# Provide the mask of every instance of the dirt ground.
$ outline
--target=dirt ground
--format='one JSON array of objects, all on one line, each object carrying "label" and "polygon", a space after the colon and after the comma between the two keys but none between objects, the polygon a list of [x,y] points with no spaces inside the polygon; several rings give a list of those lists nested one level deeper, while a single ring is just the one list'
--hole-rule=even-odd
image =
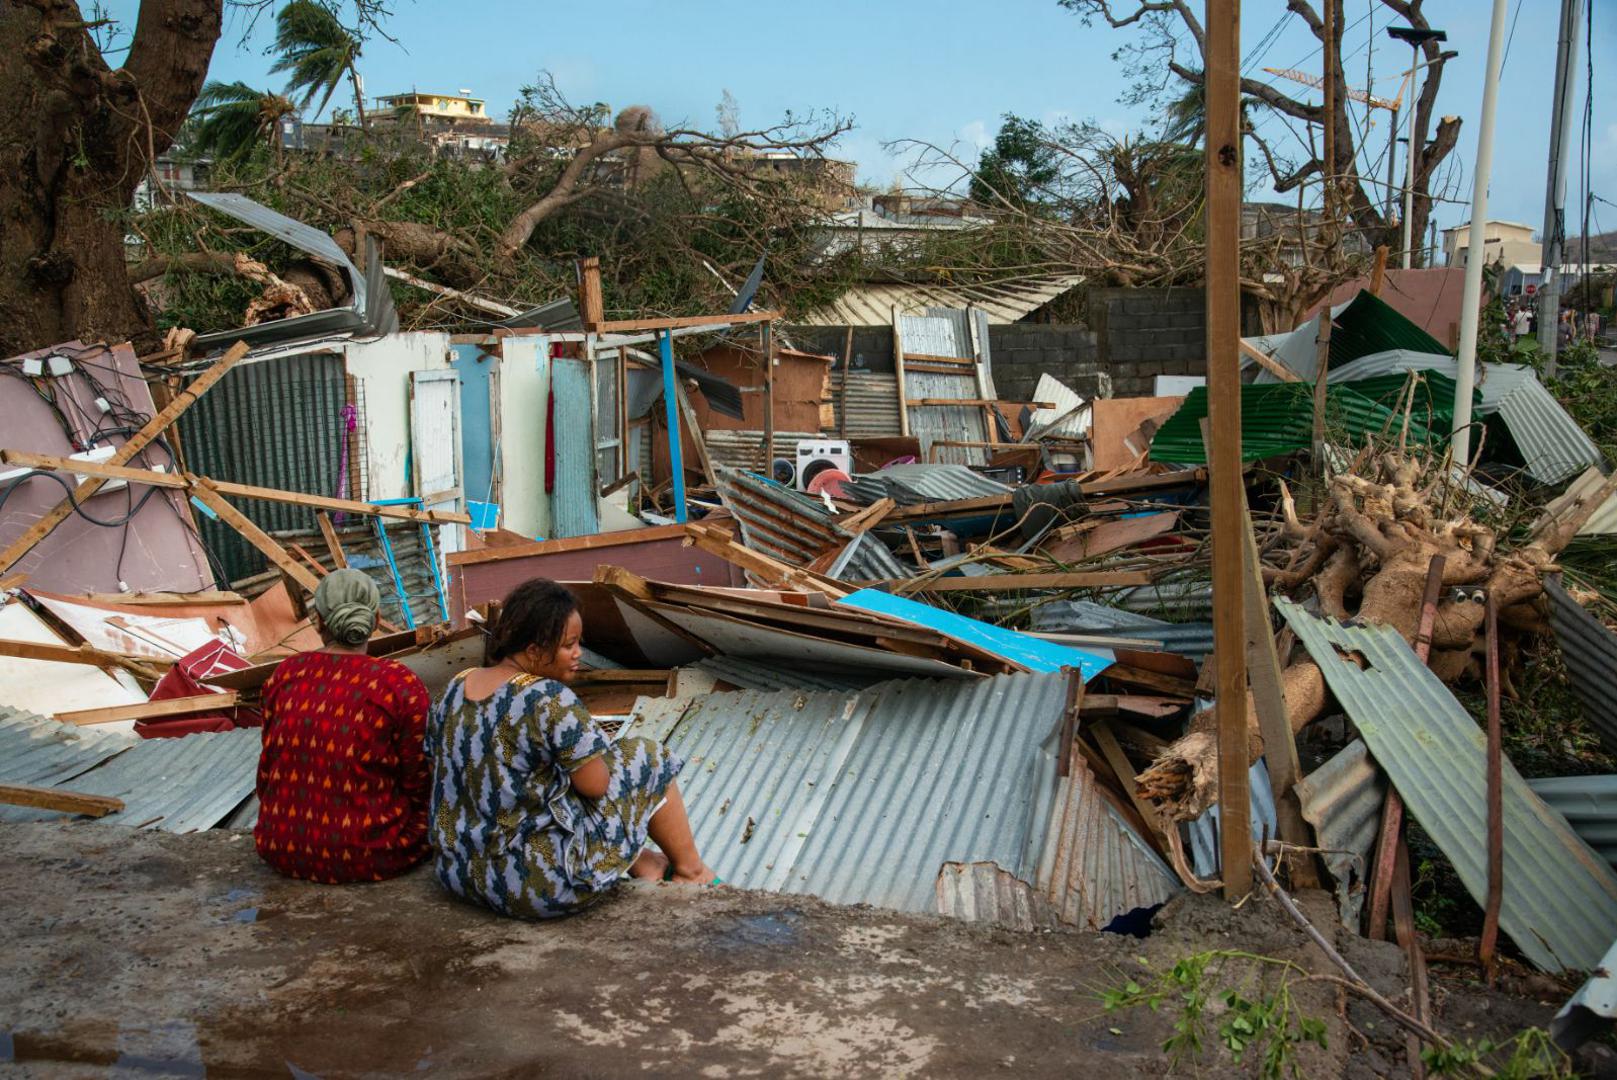
[{"label": "dirt ground", "polygon": [[[1095,994],[1199,950],[1234,947],[1307,961],[1312,949],[1267,900],[1236,910],[1207,897],[1171,904],[1148,939],[1085,933],[1019,933],[772,894],[636,884],[584,916],[544,925],[507,921],[445,898],[425,870],[373,886],[323,887],[282,880],[258,862],[247,834],[215,832],[182,837],[81,823],[0,828],[0,1074],[30,1076],[615,1076],[639,1073],[707,1076],[895,1076],[1072,1075],[1099,1067],[1107,1077],[1162,1076],[1170,1017],[1143,1010],[1106,1016]],[[1340,1016],[1332,993],[1312,987],[1311,1005],[1330,1022],[1330,1051],[1306,1058],[1304,1075],[1383,1075],[1400,1070],[1401,1037],[1355,1005]],[[1528,1001],[1477,1009],[1461,995],[1445,1007],[1471,1010],[1475,1033],[1546,1021],[1554,1007]],[[1395,948],[1352,939],[1350,958],[1387,994],[1399,993],[1402,961]],[[1227,1057],[1209,1055],[1194,1075],[1231,1075]],[[1303,898],[1327,913],[1323,893]]]}]

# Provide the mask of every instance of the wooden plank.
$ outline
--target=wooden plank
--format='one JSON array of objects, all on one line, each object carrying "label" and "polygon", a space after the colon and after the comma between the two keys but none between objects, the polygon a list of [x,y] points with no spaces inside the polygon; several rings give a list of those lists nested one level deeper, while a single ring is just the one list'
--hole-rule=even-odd
[{"label": "wooden plank", "polygon": [[1283,382],[1303,382],[1302,377],[1247,342],[1243,339],[1239,344],[1240,353],[1250,358],[1265,370],[1274,375]]},{"label": "wooden plank", "polygon": [[1382,244],[1375,249],[1375,259],[1372,273],[1370,289],[1372,295],[1380,296],[1384,286],[1388,255],[1388,245]]},{"label": "wooden plank", "polygon": [[477,564],[532,556],[601,549],[669,539],[685,539],[687,535],[683,527],[676,525],[665,525],[545,541],[528,541],[523,543],[447,554],[447,562],[451,567]]},{"label": "wooden plank", "polygon": [[775,454],[775,424],[774,409],[775,355],[770,323],[761,323],[759,332],[761,352],[764,365],[763,396],[764,474],[773,477]]},{"label": "wooden plank", "polygon": [[843,354],[842,376],[839,390],[838,437],[846,437],[847,415],[847,397],[849,377],[852,364],[854,328],[850,325],[846,330]]},{"label": "wooden plank", "polygon": [[678,402],[685,428],[691,437],[696,449],[705,482],[710,485],[716,484],[716,473],[713,467],[707,446],[682,380],[675,381]]},{"label": "wooden plank", "polygon": [[114,797],[88,794],[56,788],[9,784],[0,784],[0,804],[23,806],[82,815],[97,818],[125,809],[125,802]]},{"label": "wooden plank", "polygon": [[121,668],[141,677],[154,678],[162,670],[171,666],[173,661],[154,657],[135,657],[99,650],[87,645],[75,646],[0,638],[0,656],[93,666],[104,669]]},{"label": "wooden plank", "polygon": [[[221,358],[178,394],[120,447],[106,463],[113,466],[126,465],[159,436],[204,393],[222,378],[250,350],[245,342],[237,342]],[[37,520],[0,555],[0,574],[10,568],[73,512],[74,504],[82,505],[104,485],[105,479],[91,476],[68,497]]]},{"label": "wooden plank", "polygon": [[325,577],[330,573],[314,556],[299,544],[294,542],[289,542],[287,546],[290,552],[303,561],[317,577]]},{"label": "wooden plank", "polygon": [[[979,576],[939,578],[920,585],[912,591],[953,592],[989,592],[1052,588],[1104,587],[1148,585],[1152,580],[1151,573],[1143,571],[1096,571],[1080,572],[983,575]],[[889,584],[895,586],[914,584],[913,580],[891,582],[876,582],[871,585]]]},{"label": "wooden plank", "polygon": [[906,358],[904,354],[902,336],[900,325],[900,309],[894,304],[891,308],[891,319],[893,338],[893,349],[899,409],[900,429],[899,435],[906,438],[911,435],[907,398],[906,373]]},{"label": "wooden plank", "polygon": [[1210,492],[1215,650],[1217,658],[1218,787],[1220,808],[1221,870],[1226,900],[1239,901],[1252,891],[1250,808],[1242,551],[1244,504],[1241,453],[1239,233],[1243,182],[1241,150],[1239,0],[1207,0],[1205,17],[1206,177],[1205,232],[1206,269],[1205,273],[1208,412],[1212,436]]},{"label": "wooden plank", "polygon": [[[332,511],[434,524],[470,524],[470,515],[443,511],[427,511],[401,506],[383,506],[356,501],[208,479],[189,474],[169,473],[16,450],[0,450],[0,461],[25,467],[66,472],[76,472],[106,480],[118,480],[166,488],[187,489],[199,480],[205,480],[222,493],[236,497],[253,498]],[[432,497],[453,497],[450,492]]]},{"label": "wooden plank", "polygon": [[833,599],[839,599],[855,590],[819,578],[805,571],[788,565],[736,542],[728,535],[710,526],[693,524],[685,527],[685,532],[696,545],[729,561],[772,585],[821,592]]},{"label": "wooden plank", "polygon": [[834,523],[851,536],[857,536],[880,524],[896,507],[895,501],[889,497],[883,497],[862,510],[846,518],[837,518]]},{"label": "wooden plank", "polygon": [[600,333],[613,333],[677,329],[689,327],[719,327],[767,322],[779,319],[782,315],[777,311],[759,311],[750,313],[633,320],[610,321],[601,323],[597,329]]},{"label": "wooden plank", "polygon": [[291,556],[280,544],[228,502],[216,487],[206,480],[196,478],[193,494],[263,554],[285,575],[312,593],[318,586],[318,579]]},{"label": "wooden plank", "polygon": [[1169,851],[1168,841],[1156,808],[1138,794],[1135,779],[1136,772],[1107,722],[1099,721],[1087,726],[1106,762],[1116,776],[1123,790],[1152,832],[1161,852]]},{"label": "wooden plank", "polygon": [[151,719],[230,709],[240,705],[240,695],[234,691],[221,692],[114,706],[64,712],[55,714],[57,721],[81,726],[120,721]]},{"label": "wooden plank", "polygon": [[960,369],[959,374],[970,374],[972,369],[978,365],[976,359],[968,357],[953,357],[929,354],[914,353],[906,355],[906,362],[913,360],[933,365],[950,366]]},{"label": "wooden plank", "polygon": [[944,398],[921,398],[907,400],[906,404],[911,407],[974,407],[983,408],[994,407],[1001,404],[1020,407],[1025,406],[1036,409],[1047,409],[1056,407],[1051,403],[1002,401],[983,398],[966,398],[962,399]]},{"label": "wooden plank", "polygon": [[1316,340],[1316,366],[1312,398],[1312,447],[1316,472],[1323,473],[1324,464],[1323,460],[1325,431],[1324,427],[1327,397],[1329,353],[1332,324],[1328,303],[1321,311],[1318,319],[1319,325]]},{"label": "wooden plank", "polygon": [[592,333],[599,332],[604,319],[604,306],[599,257],[591,256],[580,259],[577,264],[579,276],[579,308],[584,331]]},{"label": "wooden plank", "polygon": [[335,567],[339,569],[343,569],[348,567],[347,559],[334,525],[328,512],[322,510],[316,513],[316,518],[321,532]]}]

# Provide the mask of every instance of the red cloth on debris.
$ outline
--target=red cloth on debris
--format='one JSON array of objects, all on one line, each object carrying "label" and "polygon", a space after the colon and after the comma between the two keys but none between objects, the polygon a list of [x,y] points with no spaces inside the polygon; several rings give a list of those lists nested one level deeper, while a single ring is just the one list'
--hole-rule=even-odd
[{"label": "red cloth on debris", "polygon": [[819,495],[822,491],[827,493],[834,498],[846,498],[842,485],[851,480],[847,473],[839,469],[832,468],[823,470],[815,475],[808,483],[806,492],[812,495]]},{"label": "red cloth on debris", "polygon": [[430,773],[424,750],[425,724],[431,700],[419,678],[398,662],[361,655],[306,652],[282,662],[263,690],[265,729],[256,787],[261,805],[254,833],[258,853],[271,867],[288,876],[327,883],[381,880],[401,873],[427,855],[427,807]]},{"label": "red cloth on debris", "polygon": [[[158,682],[149,697],[150,702],[219,692],[217,688],[204,684],[202,679],[225,672],[241,670],[249,666],[249,662],[223,642],[218,640],[199,647],[176,662]],[[262,716],[254,709],[235,707],[212,712],[175,717],[136,721],[134,731],[143,738],[177,737],[200,732],[219,732],[262,725]]]}]

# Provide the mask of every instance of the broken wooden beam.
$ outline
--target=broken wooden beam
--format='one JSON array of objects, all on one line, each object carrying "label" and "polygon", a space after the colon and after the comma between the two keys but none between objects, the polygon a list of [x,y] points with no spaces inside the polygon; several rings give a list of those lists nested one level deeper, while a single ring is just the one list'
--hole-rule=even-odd
[{"label": "broken wooden beam", "polygon": [[0,784],[0,804],[15,805],[82,815],[97,818],[125,809],[125,802],[114,797],[88,794],[57,788],[10,784]]},{"label": "broken wooden beam", "polygon": [[312,593],[318,588],[318,578],[293,558],[287,550],[225,499],[218,488],[209,481],[194,477],[193,495],[262,553],[276,567],[289,578]]},{"label": "broken wooden beam", "polygon": [[1137,586],[1150,584],[1153,576],[1147,571],[1094,571],[1020,574],[998,574],[964,577],[944,577],[921,583],[911,579],[865,583],[866,587],[885,586],[899,587],[914,586],[908,591],[954,592],[990,592],[1069,588]]},{"label": "broken wooden beam", "polygon": [[233,709],[241,704],[240,695],[233,690],[220,693],[214,693],[63,712],[54,715],[59,722],[82,726],[124,721],[153,719]]}]

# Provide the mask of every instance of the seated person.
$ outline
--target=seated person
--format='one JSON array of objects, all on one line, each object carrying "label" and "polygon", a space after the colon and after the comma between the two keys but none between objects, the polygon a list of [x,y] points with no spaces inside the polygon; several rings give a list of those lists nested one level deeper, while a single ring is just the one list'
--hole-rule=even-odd
[{"label": "seated person", "polygon": [[[635,738],[613,743],[566,684],[578,671],[583,623],[572,592],[554,582],[537,578],[517,587],[503,603],[488,640],[484,666],[458,674],[434,707],[428,724],[427,747],[432,760],[431,837],[438,880],[453,894],[511,916],[543,919],[574,913],[606,895],[623,875],[708,884],[716,879],[699,857],[675,778],[684,763],[655,741]],[[648,835],[661,852],[647,848]]]},{"label": "seated person", "polygon": [[288,876],[329,884],[380,880],[400,874],[426,856],[426,815],[429,772],[422,743],[430,699],[418,676],[396,661],[369,657],[364,649],[378,619],[379,592],[374,582],[360,570],[340,569],[321,580],[314,597],[315,625],[326,645],[283,661],[263,689],[265,725],[256,787],[261,805],[254,833],[258,853],[271,867]]}]

